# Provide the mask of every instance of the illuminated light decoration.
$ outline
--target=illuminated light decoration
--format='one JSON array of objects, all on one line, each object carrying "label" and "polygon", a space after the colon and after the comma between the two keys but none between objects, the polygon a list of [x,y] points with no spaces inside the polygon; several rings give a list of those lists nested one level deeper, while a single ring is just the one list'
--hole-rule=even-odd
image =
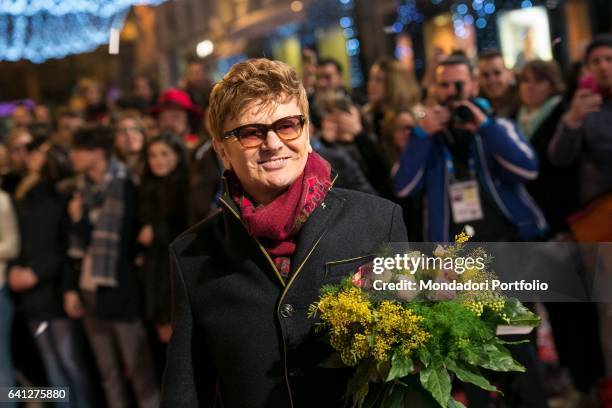
[{"label": "illuminated light decoration", "polygon": [[416,5],[416,0],[398,0],[398,6],[397,10],[398,14],[395,22],[385,32],[389,34],[393,33],[398,34],[407,31],[413,32],[419,30],[420,30],[420,25],[424,22],[425,18],[424,14],[419,11]]},{"label": "illuminated light decoration", "polygon": [[408,25],[413,22],[420,23],[424,21],[424,15],[417,10],[416,4],[414,0],[410,0],[405,3],[399,6],[398,11],[398,21],[404,25]]},{"label": "illuminated light decoration", "polygon": [[342,28],[348,28],[352,26],[353,25],[353,21],[352,18],[348,17],[345,16],[345,17],[340,18],[339,23]]},{"label": "illuminated light decoration", "polygon": [[63,16],[69,14],[92,14],[101,17],[106,17],[110,18],[117,14],[134,5],[148,5],[155,6],[160,4],[167,0],[2,0],[0,3],[0,15],[27,16],[31,17],[39,13],[46,13],[55,16]]},{"label": "illuminated light decoration", "polygon": [[472,25],[474,23],[474,19],[472,15],[470,14],[468,14],[463,17],[464,24]]},{"label": "illuminated light decoration", "polygon": [[455,15],[454,18],[453,27],[454,25],[454,31],[455,35],[461,38],[465,38],[468,34],[468,30],[465,27],[465,25],[463,21],[459,16]]},{"label": "illuminated light decoration", "polygon": [[521,8],[529,8],[533,6],[532,2],[528,0],[523,0],[521,4]]},{"label": "illuminated light decoration", "polygon": [[488,3],[484,5],[484,12],[487,14],[492,14],[495,12],[496,8],[494,4],[492,3]]},{"label": "illuminated light decoration", "polygon": [[91,51],[109,41],[110,28],[122,28],[128,9],[111,17],[100,17],[89,14],[70,14],[59,17],[50,15],[46,13],[40,13],[31,17],[25,16],[18,16],[0,15],[0,60],[9,61],[15,61],[26,59],[36,63],[41,63],[50,58],[61,58],[73,54]]},{"label": "illuminated light decoration", "polygon": [[115,55],[119,54],[120,36],[120,30],[116,28],[112,28],[110,29],[109,42],[109,54],[114,55]]},{"label": "illuminated light decoration", "polygon": [[338,21],[341,28],[343,28],[343,33],[346,40],[345,45],[346,51],[349,58],[349,66],[351,82],[351,87],[358,87],[362,85],[364,79],[359,59],[360,49],[360,43],[357,37],[357,30],[354,24],[354,19],[352,18],[354,5],[352,0],[337,0],[341,10],[341,16]]},{"label": "illuminated light decoration", "polygon": [[293,36],[297,34],[299,30],[299,27],[298,23],[294,22],[292,23],[286,24],[281,26],[276,29],[275,34],[277,37],[284,38],[288,38]]},{"label": "illuminated light decoration", "polygon": [[196,54],[197,54],[199,58],[204,58],[212,54],[214,50],[214,45],[212,41],[210,40],[205,40],[197,44],[196,49]]},{"label": "illuminated light decoration", "polygon": [[360,48],[360,44],[358,39],[352,38],[353,39],[349,39],[346,43],[346,47],[347,51],[350,56],[356,55],[356,53],[359,49]]},{"label": "illuminated light decoration", "polygon": [[466,4],[465,4],[462,3],[457,6],[457,12],[462,15],[463,15],[467,14],[468,10],[468,8]]},{"label": "illuminated light decoration", "polygon": [[131,5],[158,5],[166,0],[118,0],[114,1],[104,0],[0,0],[0,61],[11,61],[28,60],[34,63],[40,63],[53,58],[62,58],[70,55],[93,51],[100,45],[109,43],[111,30],[121,30]]},{"label": "illuminated light decoration", "polygon": [[302,1],[296,0],[291,2],[290,7],[293,12],[299,12],[303,10],[303,5]]},{"label": "illuminated light decoration", "polygon": [[487,26],[487,22],[485,18],[480,17],[480,18],[477,19],[475,24],[478,29],[483,29]]}]

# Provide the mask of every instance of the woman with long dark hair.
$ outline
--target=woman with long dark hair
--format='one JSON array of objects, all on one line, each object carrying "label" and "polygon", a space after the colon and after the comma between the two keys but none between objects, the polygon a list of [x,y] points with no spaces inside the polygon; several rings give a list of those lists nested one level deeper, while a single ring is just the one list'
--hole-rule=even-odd
[{"label": "woman with long dark hair", "polygon": [[188,225],[188,195],[189,177],[187,152],[181,137],[169,134],[163,134],[149,141],[145,149],[145,168],[140,189],[140,209],[142,228],[137,239],[146,249],[144,257],[143,276],[145,292],[146,318],[155,323],[158,336],[161,342],[168,343],[171,334],[170,325],[170,294],[168,246]]},{"label": "woman with long dark hair", "polygon": [[128,167],[132,180],[138,185],[142,172],[142,152],[145,140],[144,128],[140,114],[136,111],[123,111],[118,113],[114,119],[115,141],[115,150],[118,157]]},{"label": "woman with long dark hair", "polygon": [[388,59],[383,59],[376,62],[370,69],[367,84],[368,102],[364,109],[367,121],[373,132],[380,137],[382,123],[387,112],[402,109],[409,109],[419,103],[420,99],[420,89],[416,81],[413,73],[399,61]]},{"label": "woman with long dark hair", "polygon": [[550,228],[550,236],[569,230],[565,220],[568,215],[577,210],[578,206],[578,178],[579,172],[575,163],[564,166],[557,166],[552,164],[548,157],[549,146],[563,114],[566,108],[563,103],[563,94],[565,87],[559,66],[553,61],[532,60],[526,63],[519,74],[518,79],[519,94],[521,103],[517,115],[517,124],[522,133],[532,144],[538,156],[539,164],[539,176],[525,185],[527,189],[545,215]]}]

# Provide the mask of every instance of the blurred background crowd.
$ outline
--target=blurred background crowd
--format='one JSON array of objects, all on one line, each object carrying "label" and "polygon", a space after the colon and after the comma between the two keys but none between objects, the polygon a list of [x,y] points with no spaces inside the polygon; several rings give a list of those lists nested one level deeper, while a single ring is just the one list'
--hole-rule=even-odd
[{"label": "blurred background crowd", "polygon": [[[285,61],[297,70],[310,97],[309,131],[313,149],[330,162],[339,175],[335,186],[382,196],[401,205],[411,241],[447,241],[469,224],[480,241],[561,241],[600,242],[611,241],[612,145],[612,38],[609,33],[612,5],[604,0],[492,1],[488,0],[460,1],[235,1],[174,0],[158,6],[140,5],[121,11],[122,15],[101,28],[106,33],[101,46],[67,41],[63,51],[53,54],[53,47],[27,54],[27,40],[15,49],[19,12],[0,7],[0,20],[12,22],[0,27],[0,71],[0,299],[0,384],[70,386],[73,406],[157,406],[166,345],[171,337],[168,245],[176,236],[217,209],[224,171],[214,152],[207,120],[208,98],[213,85],[235,62],[261,55]],[[505,396],[477,395],[459,388],[455,393],[471,406],[612,406],[612,310],[603,304],[559,304],[533,305],[545,321],[517,359],[530,368],[527,375],[499,380],[509,382]],[[446,195],[454,181],[474,181],[480,188],[479,215],[471,219],[450,209]],[[79,21],[65,21],[66,37],[78,28]]]}]

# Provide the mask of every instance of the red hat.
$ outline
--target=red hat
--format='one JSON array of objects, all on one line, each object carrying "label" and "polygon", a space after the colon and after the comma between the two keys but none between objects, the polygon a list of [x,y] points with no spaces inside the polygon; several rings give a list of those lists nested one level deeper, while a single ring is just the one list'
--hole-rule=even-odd
[{"label": "red hat", "polygon": [[158,104],[153,110],[153,114],[158,114],[162,111],[168,109],[175,108],[181,109],[192,115],[201,116],[201,110],[192,101],[188,94],[182,90],[174,88],[170,88],[163,93],[159,99]]}]

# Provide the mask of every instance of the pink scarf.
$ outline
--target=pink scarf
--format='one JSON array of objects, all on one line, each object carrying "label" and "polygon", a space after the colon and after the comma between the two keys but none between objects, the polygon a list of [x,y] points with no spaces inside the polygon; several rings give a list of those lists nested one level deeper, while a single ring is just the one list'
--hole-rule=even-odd
[{"label": "pink scarf", "polygon": [[259,239],[274,262],[279,272],[283,278],[288,278],[291,266],[291,260],[296,248],[297,235],[309,216],[325,198],[331,186],[331,168],[328,162],[315,153],[310,153],[303,172],[286,191],[269,204],[256,206],[252,199],[246,195],[236,175],[229,170],[226,176],[229,183],[230,195],[239,208],[243,220],[250,235]]}]

